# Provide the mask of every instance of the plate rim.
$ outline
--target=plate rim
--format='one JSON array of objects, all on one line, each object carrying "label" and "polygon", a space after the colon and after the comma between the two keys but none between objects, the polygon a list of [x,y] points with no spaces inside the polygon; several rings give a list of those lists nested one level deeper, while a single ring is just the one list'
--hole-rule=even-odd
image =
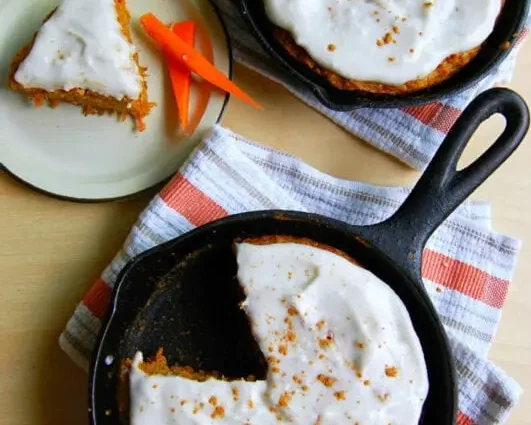
[{"label": "plate rim", "polygon": [[[138,198],[147,193],[153,194],[156,191],[164,186],[175,174],[181,166],[180,164],[170,176],[155,183],[150,186],[128,194],[112,197],[101,197],[88,198],[65,195],[41,188],[19,176],[0,161],[0,170],[18,183],[38,193],[63,201],[90,204],[124,201]],[[233,79],[234,62],[232,45],[225,21],[220,10],[213,0],[206,0],[217,17],[224,35],[227,47],[228,59],[228,75],[229,79]],[[220,112],[214,124],[219,124],[224,116],[230,98],[230,94],[226,92],[221,108]]]}]

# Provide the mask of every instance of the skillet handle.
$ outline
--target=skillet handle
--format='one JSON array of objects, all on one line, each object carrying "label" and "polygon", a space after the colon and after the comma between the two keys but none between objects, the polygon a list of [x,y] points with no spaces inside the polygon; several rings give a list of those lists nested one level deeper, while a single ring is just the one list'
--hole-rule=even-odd
[{"label": "skillet handle", "polygon": [[[439,225],[482,183],[509,157],[522,141],[529,127],[529,111],[523,99],[510,89],[496,88],[485,91],[472,101],[462,114],[450,131],[425,171],[406,200],[392,216],[383,222],[372,226],[367,239],[376,243],[387,252],[398,263],[402,266],[415,271],[416,277],[420,277],[422,250],[427,240]],[[506,121],[505,129],[493,144],[474,162],[460,171],[456,170],[458,161],[469,140],[481,123],[495,113],[501,113]]]}]

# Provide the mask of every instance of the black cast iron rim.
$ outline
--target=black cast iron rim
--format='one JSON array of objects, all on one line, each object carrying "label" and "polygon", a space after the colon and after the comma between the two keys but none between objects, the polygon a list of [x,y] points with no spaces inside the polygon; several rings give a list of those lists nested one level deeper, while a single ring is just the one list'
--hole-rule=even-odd
[{"label": "black cast iron rim", "polygon": [[[455,75],[443,83],[415,93],[403,95],[380,95],[357,91],[340,90],[331,85],[326,78],[320,77],[288,54],[281,44],[277,42],[273,35],[273,26],[269,21],[263,8],[263,0],[239,0],[242,13],[259,42],[275,61],[288,73],[290,77],[301,82],[308,87],[321,102],[325,106],[331,109],[341,111],[347,111],[359,108],[397,108],[409,106],[416,106],[445,99],[458,94],[480,82],[484,77],[505,59],[517,42],[517,37],[523,30],[529,10],[530,0],[524,0],[506,1],[494,30],[485,42],[483,47],[476,58]],[[506,43],[510,43],[508,49]]]}]

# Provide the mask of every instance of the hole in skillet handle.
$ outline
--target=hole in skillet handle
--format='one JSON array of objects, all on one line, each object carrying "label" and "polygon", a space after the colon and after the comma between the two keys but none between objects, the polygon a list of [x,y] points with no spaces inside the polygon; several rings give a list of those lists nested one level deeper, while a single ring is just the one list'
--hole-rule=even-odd
[{"label": "hole in skillet handle", "polygon": [[[381,249],[388,253],[390,257],[402,267],[410,272],[417,281],[421,282],[421,267],[422,251],[427,240],[439,225],[515,151],[527,133],[529,126],[529,112],[525,101],[514,91],[503,88],[494,88],[484,92],[474,99],[463,112],[442,143],[432,160],[406,200],[390,218],[381,223],[367,227],[364,236]],[[499,112],[506,122],[504,131],[488,149],[475,161],[458,172],[457,164],[470,139],[482,122]]]}]

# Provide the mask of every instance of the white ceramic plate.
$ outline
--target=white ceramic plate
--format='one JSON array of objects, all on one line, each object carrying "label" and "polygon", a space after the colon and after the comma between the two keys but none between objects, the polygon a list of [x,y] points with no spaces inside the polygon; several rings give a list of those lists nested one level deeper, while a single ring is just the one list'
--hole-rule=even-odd
[{"label": "white ceramic plate", "polygon": [[149,99],[158,104],[145,120],[147,128],[144,132],[136,133],[131,119],[121,122],[111,116],[83,116],[79,107],[63,104],[54,109],[46,107],[36,108],[23,96],[10,90],[6,84],[12,60],[18,50],[29,41],[44,19],[61,0],[0,0],[0,162],[7,171],[31,186],[52,195],[75,200],[93,201],[123,198],[150,188],[166,180],[175,172],[203,135],[220,119],[228,97],[218,90],[211,90],[206,83],[193,84],[190,107],[190,121],[197,126],[193,135],[185,139],[178,136],[178,118],[169,78],[159,51],[144,34],[137,20],[143,13],[150,11],[167,23],[191,18],[197,23],[196,48],[212,60],[215,66],[229,77],[231,72],[231,58],[226,33],[218,15],[208,0],[128,0],[128,7],[131,13],[133,38],[139,50],[140,64],[148,66],[148,83]]}]

